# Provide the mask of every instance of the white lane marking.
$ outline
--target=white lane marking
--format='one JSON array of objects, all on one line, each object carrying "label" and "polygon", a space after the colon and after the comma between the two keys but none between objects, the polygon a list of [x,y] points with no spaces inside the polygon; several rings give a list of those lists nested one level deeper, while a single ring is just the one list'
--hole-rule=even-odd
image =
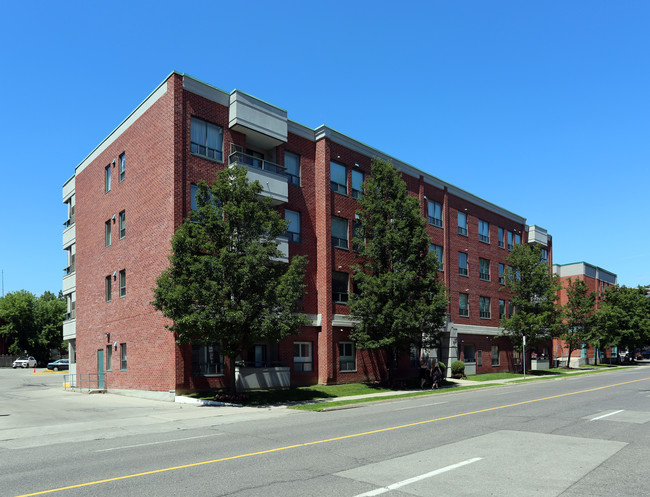
[{"label": "white lane marking", "polygon": [[369,497],[379,495],[391,491],[427,478],[429,478],[448,471],[476,462],[482,459],[480,456],[475,458],[469,459],[431,472],[408,479],[371,491],[355,496],[356,497]]},{"label": "white lane marking", "polygon": [[216,433],[218,434],[205,435],[193,437],[163,441],[162,441],[124,446],[96,450],[96,452],[102,452],[132,448],[153,445],[183,441],[210,437],[222,435],[221,433]]},{"label": "white lane marking", "polygon": [[447,403],[446,400],[445,402],[441,402],[425,404],[416,406],[412,406],[403,408],[396,409],[396,411],[419,408],[431,406],[444,404]]},{"label": "white lane marking", "polygon": [[623,412],[623,410],[619,410],[594,418],[590,419],[590,421],[598,420],[609,416]]}]

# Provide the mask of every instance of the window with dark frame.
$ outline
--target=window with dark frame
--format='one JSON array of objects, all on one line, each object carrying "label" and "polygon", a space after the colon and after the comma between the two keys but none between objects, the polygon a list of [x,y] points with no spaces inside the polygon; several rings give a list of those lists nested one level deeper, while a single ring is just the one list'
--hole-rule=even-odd
[{"label": "window with dark frame", "polygon": [[119,273],[119,292],[120,298],[125,297],[126,295],[126,271],[122,269]]},{"label": "window with dark frame", "polygon": [[218,376],[224,374],[224,359],[218,343],[207,343],[209,344],[197,345],[192,345],[192,376]]},{"label": "window with dark frame", "polygon": [[490,299],[489,297],[485,297],[481,296],[480,299],[480,318],[487,319],[491,318]]},{"label": "window with dark frame", "polygon": [[362,185],[364,178],[363,172],[352,169],[351,174],[351,194],[352,198],[357,199],[361,197],[362,191]]},{"label": "window with dark frame", "polygon": [[124,181],[125,177],[125,153],[122,153],[119,157],[119,182],[120,182]]},{"label": "window with dark frame", "polygon": [[285,235],[288,239],[289,242],[297,243],[301,243],[301,222],[300,213],[289,209],[285,209],[285,218],[288,222],[288,226]]},{"label": "window with dark frame", "polygon": [[120,370],[122,371],[126,371],[127,369],[127,344],[125,343],[121,343],[120,346]]},{"label": "window with dark frame", "polygon": [[428,220],[429,224],[439,227],[443,227],[442,212],[442,204],[432,200],[428,200]]},{"label": "window with dark frame", "polygon": [[438,263],[438,268],[439,272],[444,270],[443,257],[443,247],[439,245],[434,244],[430,244],[429,250],[435,253]]},{"label": "window with dark frame", "polygon": [[352,342],[339,342],[339,372],[352,372],[356,371],[356,355],[355,344]]},{"label": "window with dark frame", "polygon": [[284,158],[285,173],[288,179],[288,183],[294,185],[299,186],[301,185],[300,174],[300,155],[291,152],[285,151],[285,160]]},{"label": "window with dark frame", "polygon": [[486,243],[490,243],[489,228],[489,223],[485,221],[481,220],[479,220],[479,241]]},{"label": "window with dark frame", "polygon": [[105,301],[107,302],[111,302],[112,298],[112,279],[111,275],[107,275],[105,279]]},{"label": "window with dark frame", "polygon": [[332,280],[332,294],[333,302],[338,303],[347,303],[349,296],[349,274],[344,272],[337,271],[333,271]]},{"label": "window with dark frame", "polygon": [[105,193],[108,193],[111,189],[111,164],[110,164],[105,167]]},{"label": "window with dark frame", "polygon": [[332,246],[337,248],[348,249],[349,236],[348,231],[348,220],[344,218],[333,216],[331,219],[331,236]]},{"label": "window with dark frame", "polygon": [[111,244],[111,221],[109,218],[109,220],[105,222],[105,247],[109,247]]},{"label": "window with dark frame", "polygon": [[313,363],[312,342],[294,342],[293,346],[294,350],[294,373],[309,373],[313,372]]},{"label": "window with dark frame", "polygon": [[468,235],[467,224],[467,214],[464,212],[458,211],[458,233],[461,235],[466,236]]},{"label": "window with dark frame", "polygon": [[121,211],[119,214],[119,227],[120,239],[126,238],[125,237],[125,228],[126,230],[125,223],[125,211]]},{"label": "window with dark frame", "polygon": [[468,257],[467,253],[463,252],[459,252],[458,254],[459,274],[464,276],[468,276]]},{"label": "window with dark frame", "polygon": [[343,165],[332,161],[330,165],[330,185],[332,191],[343,195],[347,195],[347,168]]},{"label": "window with dark frame", "polygon": [[479,258],[479,279],[485,281],[490,281],[490,261],[487,259],[483,258]]},{"label": "window with dark frame", "polygon": [[504,229],[500,227],[498,229],[498,247],[500,248],[504,248]]},{"label": "window with dark frame", "polygon": [[461,293],[459,295],[459,316],[464,317],[469,317],[468,295],[469,294]]},{"label": "window with dark frame", "polygon": [[191,117],[191,153],[210,159],[223,162],[223,129],[219,126],[207,122],[201,119]]}]

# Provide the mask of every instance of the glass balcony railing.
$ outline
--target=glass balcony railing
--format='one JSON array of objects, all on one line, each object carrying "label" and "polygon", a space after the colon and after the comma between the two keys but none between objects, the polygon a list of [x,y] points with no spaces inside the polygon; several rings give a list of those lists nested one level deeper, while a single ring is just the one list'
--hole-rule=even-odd
[{"label": "glass balcony railing", "polygon": [[229,155],[229,165],[242,165],[248,167],[270,172],[284,176],[286,175],[285,168],[282,166],[263,159],[258,158],[241,152],[235,152]]}]

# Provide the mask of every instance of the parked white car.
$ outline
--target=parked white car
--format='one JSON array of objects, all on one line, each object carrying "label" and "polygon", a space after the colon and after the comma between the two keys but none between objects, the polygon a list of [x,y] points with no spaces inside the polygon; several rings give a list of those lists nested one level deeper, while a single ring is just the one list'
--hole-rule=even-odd
[{"label": "parked white car", "polygon": [[37,363],[36,359],[34,357],[30,356],[28,357],[21,357],[17,359],[13,362],[12,366],[14,369],[18,367],[27,368],[36,367]]}]

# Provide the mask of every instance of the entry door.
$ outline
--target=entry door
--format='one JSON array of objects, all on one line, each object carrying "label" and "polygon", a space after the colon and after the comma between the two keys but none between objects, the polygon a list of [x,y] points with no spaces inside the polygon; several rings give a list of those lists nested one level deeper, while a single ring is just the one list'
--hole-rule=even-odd
[{"label": "entry door", "polygon": [[104,349],[97,349],[97,360],[98,382],[98,389],[104,389],[105,387],[104,361]]}]

